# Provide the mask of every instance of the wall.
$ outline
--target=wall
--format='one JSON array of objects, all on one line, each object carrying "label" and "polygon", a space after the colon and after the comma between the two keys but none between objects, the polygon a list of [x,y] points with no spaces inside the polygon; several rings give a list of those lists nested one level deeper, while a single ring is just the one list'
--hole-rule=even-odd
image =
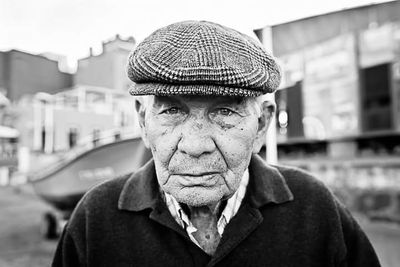
[{"label": "wall", "polygon": [[12,101],[19,100],[24,94],[34,94],[38,92],[56,93],[65,88],[72,86],[72,75],[67,73],[63,73],[59,71],[57,61],[50,60],[44,57],[30,54],[14,50],[7,52],[9,64],[5,68],[8,72],[7,97]]},{"label": "wall", "polygon": [[74,79],[75,84],[84,85],[88,85],[99,86],[109,88],[114,88],[113,65],[112,63],[113,59],[113,54],[102,54],[97,56],[93,56],[79,60],[78,64],[78,68],[76,73]]},{"label": "wall", "polygon": [[116,49],[96,56],[92,56],[79,60],[77,72],[75,76],[75,84],[90,85],[111,88],[127,92],[130,83],[131,83],[126,74],[126,65],[129,52],[128,50],[120,49]]},{"label": "wall", "polygon": [[126,67],[128,55],[128,53],[127,52],[123,50],[118,50],[120,51],[115,51],[114,58],[115,56],[114,67],[114,72],[115,88],[121,90],[125,92],[128,92],[129,87],[132,83],[128,77],[127,78]]},{"label": "wall", "polygon": [[[311,46],[304,50],[304,58],[305,64],[303,89],[305,102],[304,107],[304,118],[312,118],[316,119],[323,125],[326,138],[358,134],[360,129],[359,123],[358,82],[358,75],[354,37],[350,34],[346,34],[318,44]],[[312,123],[304,125],[305,129],[314,127]],[[313,128],[308,131],[312,132]]]},{"label": "wall", "polygon": [[[383,3],[355,8],[307,18],[273,26],[272,27],[274,54],[279,57],[280,56],[314,44],[320,42],[333,38],[339,35],[361,30],[373,26],[378,26],[391,21],[400,21],[400,1],[393,1],[391,2]],[[262,30],[256,30],[256,33]]]},{"label": "wall", "polygon": [[100,130],[105,130],[110,129],[114,127],[114,120],[113,115],[96,114],[91,112],[79,112],[75,110],[54,110],[53,116],[54,120],[54,151],[69,150],[68,135],[71,127],[77,128],[78,132],[78,139],[92,134],[95,129]]},{"label": "wall", "polygon": [[[281,89],[292,88],[296,83],[301,82],[301,92],[302,96],[294,101],[303,100],[299,105],[303,107],[303,118],[297,118],[303,122],[304,134],[305,139],[327,139],[356,136],[368,132],[380,130],[393,131],[400,129],[400,89],[399,85],[400,75],[400,22],[382,22],[382,25],[378,25],[355,32],[348,32],[320,42],[314,43],[290,53],[284,54],[279,57],[284,72]],[[384,81],[373,84],[366,78],[383,79],[375,73],[366,77],[363,73],[366,67],[376,67],[383,64],[388,68],[386,79],[389,84],[388,88],[379,87]],[[378,128],[365,127],[367,121],[372,124],[383,125]],[[380,104],[376,108],[366,105],[367,100],[375,105]],[[383,102],[382,97],[388,98],[387,103]],[[387,124],[382,124],[384,119],[388,120]],[[278,140],[287,140],[285,136]],[[388,91],[385,96],[384,89]],[[393,117],[393,123],[389,122]],[[278,109],[281,109],[278,102]]]},{"label": "wall", "polygon": [[22,103],[23,104],[19,104],[17,108],[18,112],[17,118],[14,125],[16,129],[18,129],[20,136],[18,142],[19,140],[19,145],[22,147],[29,147],[30,149],[34,148],[33,145],[35,121],[35,112],[37,112],[32,104]]},{"label": "wall", "polygon": [[6,88],[6,70],[5,68],[6,64],[7,54],[4,52],[0,52],[0,90],[2,90]]}]

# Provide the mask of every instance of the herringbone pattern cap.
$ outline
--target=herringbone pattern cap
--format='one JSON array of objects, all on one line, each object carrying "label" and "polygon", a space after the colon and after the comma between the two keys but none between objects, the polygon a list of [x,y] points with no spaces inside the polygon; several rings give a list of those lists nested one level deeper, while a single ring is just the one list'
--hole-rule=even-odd
[{"label": "herringbone pattern cap", "polygon": [[129,92],[133,95],[214,95],[249,96],[256,96],[275,91],[279,85],[281,78],[281,71],[275,59],[260,44],[250,37],[235,30],[214,23],[203,21],[186,21],[173,24],[158,30],[153,33],[137,46],[135,50],[129,55],[127,69],[128,76],[134,83]]}]

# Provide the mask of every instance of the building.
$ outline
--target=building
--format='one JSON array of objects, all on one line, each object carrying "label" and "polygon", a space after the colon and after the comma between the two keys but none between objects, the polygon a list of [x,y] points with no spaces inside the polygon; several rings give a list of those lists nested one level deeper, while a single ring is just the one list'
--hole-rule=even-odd
[{"label": "building", "polygon": [[278,156],[281,163],[303,167],[323,177],[327,183],[342,190],[347,187],[400,192],[400,1],[392,1],[347,9],[262,28],[254,31],[267,49],[272,49],[273,53],[282,63],[284,74],[280,89],[275,95],[277,106],[277,126]]},{"label": "building", "polygon": [[19,104],[19,109],[20,114],[16,127],[19,131],[21,136],[20,141],[20,147],[28,147],[30,151],[36,152],[55,153],[64,152],[69,150],[77,145],[84,145],[88,142],[93,142],[107,131],[111,134],[118,134],[118,131],[125,129],[137,130],[138,125],[136,115],[133,111],[132,99],[129,95],[112,89],[83,85],[73,87],[56,94],[52,95],[44,93],[38,93],[32,98],[23,99]]},{"label": "building", "polygon": [[[400,146],[390,141],[392,137],[400,138],[400,1],[394,1],[348,9],[263,28],[255,31],[256,35],[266,44],[272,44],[273,52],[282,62],[284,73],[281,89],[276,95],[278,110],[278,138],[282,156],[289,156],[291,148],[296,147],[304,153],[309,149],[313,154],[312,146],[317,147],[318,141],[323,144],[320,152],[333,156],[366,154],[371,153],[385,154],[399,153]],[[363,151],[369,149],[368,140],[381,143],[371,151]]]},{"label": "building", "polygon": [[138,132],[137,120],[132,103],[132,99],[127,90],[131,83],[126,74],[125,68],[128,55],[136,43],[133,37],[123,39],[116,35],[114,39],[102,43],[102,53],[98,55],[93,55],[92,49],[89,57],[79,60],[77,73],[73,74],[67,73],[59,70],[69,71],[65,58],[59,55],[48,53],[37,55],[15,50],[0,52],[0,125],[15,128],[19,137],[7,138],[1,136],[0,184],[7,184],[10,180],[19,183],[26,181],[25,174],[31,171],[40,165],[51,164],[58,156],[76,146],[80,147],[109,136],[116,139],[131,132]]},{"label": "building", "polygon": [[12,50],[4,52],[0,52],[0,92],[6,96],[12,102],[19,100],[23,96],[28,94],[32,95],[38,92],[55,93],[59,92],[65,88],[71,87],[73,82],[73,78],[72,74],[61,72],[58,67],[58,61],[49,59],[43,56],[31,54],[16,50]]},{"label": "building", "polygon": [[110,88],[125,92],[127,92],[131,83],[126,74],[126,64],[128,55],[135,45],[135,41],[133,37],[123,39],[117,34],[114,39],[102,43],[102,52],[98,55],[93,55],[93,49],[90,47],[90,55],[86,58],[80,59],[78,62],[78,67],[75,76],[75,84],[82,84]]}]

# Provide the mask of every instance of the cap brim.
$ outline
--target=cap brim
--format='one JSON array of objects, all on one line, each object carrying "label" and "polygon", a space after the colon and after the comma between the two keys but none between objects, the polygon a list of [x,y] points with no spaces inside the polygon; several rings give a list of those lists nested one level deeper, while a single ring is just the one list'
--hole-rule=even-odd
[{"label": "cap brim", "polygon": [[173,95],[204,95],[227,96],[255,97],[256,97],[269,92],[258,91],[253,89],[251,90],[247,89],[214,85],[201,84],[199,85],[179,85],[159,83],[135,83],[131,85],[129,90],[130,94],[134,96],[145,95],[158,95],[162,96]]}]

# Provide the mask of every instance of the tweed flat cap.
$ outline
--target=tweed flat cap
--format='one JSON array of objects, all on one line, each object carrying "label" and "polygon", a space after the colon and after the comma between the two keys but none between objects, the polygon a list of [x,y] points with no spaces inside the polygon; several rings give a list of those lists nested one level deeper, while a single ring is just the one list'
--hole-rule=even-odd
[{"label": "tweed flat cap", "polygon": [[128,76],[134,83],[129,91],[133,95],[218,95],[241,96],[257,96],[275,91],[279,85],[281,78],[281,71],[275,59],[257,42],[248,36],[237,31],[212,22],[200,21],[184,21],[167,26],[156,31],[139,44],[131,53],[128,58],[127,71]]}]

